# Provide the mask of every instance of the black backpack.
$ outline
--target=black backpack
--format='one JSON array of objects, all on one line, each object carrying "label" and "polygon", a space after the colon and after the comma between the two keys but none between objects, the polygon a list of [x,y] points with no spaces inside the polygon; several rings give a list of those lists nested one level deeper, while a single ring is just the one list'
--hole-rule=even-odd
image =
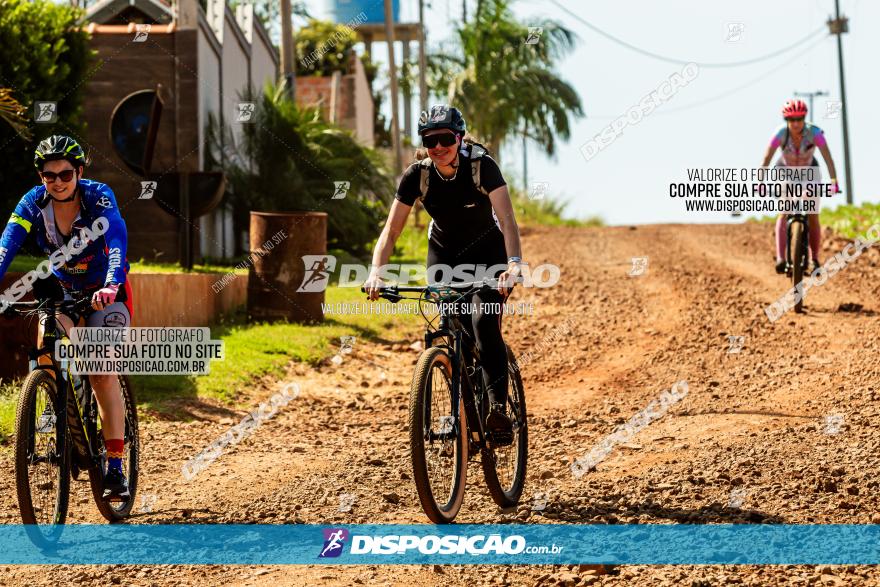
[{"label": "black backpack", "polygon": [[[465,156],[471,161],[471,171],[473,183],[477,190],[484,195],[488,196],[488,191],[481,185],[480,178],[481,157],[488,155],[488,150],[481,144],[474,142],[463,142],[460,149],[460,156]],[[420,168],[420,201],[424,202],[428,189],[431,169],[433,166],[433,162],[429,157],[417,161]]]}]

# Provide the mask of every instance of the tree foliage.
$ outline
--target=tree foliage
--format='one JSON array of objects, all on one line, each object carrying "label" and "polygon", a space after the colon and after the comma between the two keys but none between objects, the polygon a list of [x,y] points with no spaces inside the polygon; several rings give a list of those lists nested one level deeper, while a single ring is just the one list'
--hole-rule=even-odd
[{"label": "tree foliage", "polygon": [[[379,231],[393,190],[392,180],[379,155],[374,151],[358,143],[352,133],[324,121],[317,109],[299,107],[292,102],[281,88],[270,84],[259,97],[244,97],[256,103],[253,124],[244,125],[242,138],[237,145],[227,128],[224,142],[228,148],[222,158],[214,154],[214,166],[224,168],[230,179],[233,211],[240,228],[247,226],[249,211],[322,211],[328,213],[328,247],[343,249],[355,255],[365,255]],[[332,199],[337,192],[335,182],[349,182],[345,198]],[[209,135],[219,136],[216,127]]]},{"label": "tree foliage", "polygon": [[[91,54],[88,44],[88,34],[79,27],[82,11],[67,5],[54,3],[49,0],[0,0],[0,51],[5,57],[0,62],[0,84],[10,91],[4,96],[23,106],[27,123],[24,128],[0,124],[0,182],[4,187],[2,205],[4,209],[11,208],[36,181],[33,163],[34,149],[37,143],[48,135],[59,133],[80,137],[84,129],[81,121],[83,88],[88,78],[88,64]],[[38,101],[57,102],[58,121],[54,123],[34,123],[34,103]]]},{"label": "tree foliage", "polygon": [[349,64],[354,52],[354,45],[361,41],[360,35],[353,29],[345,25],[317,19],[310,19],[308,25],[296,32],[296,75],[301,76],[313,75],[324,76],[332,75],[336,70],[346,74],[349,69]]},{"label": "tree foliage", "polygon": [[[576,39],[575,34],[556,21],[544,19],[525,24],[516,20],[510,8],[510,0],[482,0],[474,17],[457,31],[459,52],[432,53],[429,62],[429,79],[433,91],[462,110],[471,129],[496,153],[502,142],[511,134],[521,134],[526,128],[528,137],[540,145],[548,155],[555,155],[557,137],[568,140],[572,116],[584,116],[581,102],[576,90],[555,72],[556,63],[573,49]],[[538,27],[542,30],[536,42],[526,43],[530,36],[529,27]]]}]

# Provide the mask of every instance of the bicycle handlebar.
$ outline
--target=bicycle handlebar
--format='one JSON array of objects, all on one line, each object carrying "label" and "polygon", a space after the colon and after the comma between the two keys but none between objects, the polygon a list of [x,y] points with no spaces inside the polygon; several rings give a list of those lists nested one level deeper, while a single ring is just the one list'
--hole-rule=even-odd
[{"label": "bicycle handlebar", "polygon": [[[405,298],[399,293],[423,293],[429,290],[443,289],[460,290],[468,290],[459,295],[465,295],[474,291],[485,288],[490,288],[494,289],[498,283],[498,279],[486,279],[478,281],[470,282],[442,283],[419,286],[400,286],[392,285],[379,287],[379,296],[395,303]],[[361,292],[366,293],[368,289],[364,286],[360,287]]]},{"label": "bicycle handlebar", "polygon": [[91,307],[91,297],[84,297],[76,300],[45,300],[41,301],[37,300],[22,302],[14,302],[10,303],[4,308],[0,310],[0,314],[10,317],[22,314],[24,310],[51,310],[62,311],[62,313],[79,313]]}]

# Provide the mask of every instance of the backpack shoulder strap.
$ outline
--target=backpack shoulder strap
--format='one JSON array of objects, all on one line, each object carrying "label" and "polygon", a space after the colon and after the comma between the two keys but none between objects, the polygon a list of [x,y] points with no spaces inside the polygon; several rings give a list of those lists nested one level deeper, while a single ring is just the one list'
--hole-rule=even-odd
[{"label": "backpack shoulder strap", "polygon": [[473,183],[477,190],[484,195],[488,196],[488,192],[481,184],[480,178],[481,158],[487,154],[487,150],[477,143],[469,144],[470,150],[469,157],[470,161]]},{"label": "backpack shoulder strap", "polygon": [[419,199],[423,202],[427,194],[432,162],[429,157],[418,161],[420,176],[420,195]]}]

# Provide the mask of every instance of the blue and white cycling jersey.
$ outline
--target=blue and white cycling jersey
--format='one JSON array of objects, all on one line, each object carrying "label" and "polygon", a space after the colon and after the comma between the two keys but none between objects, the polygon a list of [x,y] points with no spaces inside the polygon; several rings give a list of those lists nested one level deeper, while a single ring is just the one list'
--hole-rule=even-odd
[{"label": "blue and white cycling jersey", "polygon": [[64,288],[70,291],[83,291],[102,287],[108,284],[124,284],[129,267],[126,256],[127,250],[127,231],[112,190],[105,184],[92,180],[82,179],[77,182],[80,199],[80,210],[73,223],[70,235],[66,237],[62,236],[56,225],[51,197],[43,185],[35,187],[22,197],[10,218],[0,239],[0,279],[4,276],[10,264],[29,233],[33,232],[38,246],[48,257],[77,239],[85,240],[84,228],[91,231],[95,220],[102,217],[106,219],[107,229],[105,233],[88,244],[58,268],[53,265],[52,271]]}]

